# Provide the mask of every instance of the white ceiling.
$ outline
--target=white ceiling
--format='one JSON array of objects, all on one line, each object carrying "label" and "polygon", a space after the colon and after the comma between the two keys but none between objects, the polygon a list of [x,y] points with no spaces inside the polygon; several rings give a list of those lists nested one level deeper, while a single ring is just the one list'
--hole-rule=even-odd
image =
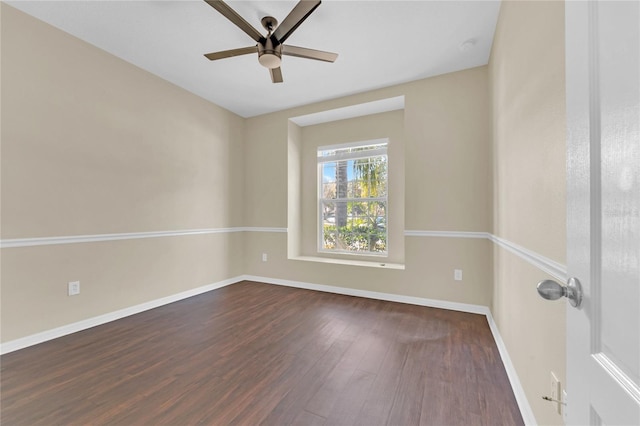
[{"label": "white ceiling", "polygon": [[[359,1],[325,0],[285,43],[338,53],[339,57],[334,64],[287,56],[282,59],[283,84],[272,84],[267,69],[258,64],[257,55],[248,55],[210,62],[202,55],[211,52],[255,45],[252,39],[203,1],[138,1],[7,1],[13,6],[233,112],[248,117],[482,65],[488,62],[500,5],[500,1]],[[298,1],[293,0],[229,1],[229,5],[262,33],[260,18],[271,14],[281,22]],[[476,43],[466,50],[463,45],[469,39]]]}]

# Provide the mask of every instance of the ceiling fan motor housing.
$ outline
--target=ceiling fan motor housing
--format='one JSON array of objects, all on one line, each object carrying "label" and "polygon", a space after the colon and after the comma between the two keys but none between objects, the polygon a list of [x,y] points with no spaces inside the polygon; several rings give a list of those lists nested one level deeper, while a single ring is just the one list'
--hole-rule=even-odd
[{"label": "ceiling fan motor housing", "polygon": [[273,37],[267,37],[263,43],[258,43],[258,59],[260,64],[265,67],[271,69],[280,67],[281,63],[282,49],[282,45],[277,42],[273,40]]}]

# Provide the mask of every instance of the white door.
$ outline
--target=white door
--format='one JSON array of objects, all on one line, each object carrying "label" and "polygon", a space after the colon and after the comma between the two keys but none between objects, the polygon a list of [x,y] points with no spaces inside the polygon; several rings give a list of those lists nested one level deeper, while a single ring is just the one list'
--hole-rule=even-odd
[{"label": "white door", "polygon": [[566,1],[566,52],[568,148],[568,210],[567,247],[568,274],[581,281],[584,292],[582,306],[578,309],[567,306],[567,424],[640,425],[640,1]]}]

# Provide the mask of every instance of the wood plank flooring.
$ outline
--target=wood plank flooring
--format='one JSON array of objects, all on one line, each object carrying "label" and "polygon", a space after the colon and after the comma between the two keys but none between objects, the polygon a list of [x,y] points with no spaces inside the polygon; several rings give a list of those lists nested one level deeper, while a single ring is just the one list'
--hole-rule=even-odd
[{"label": "wood plank flooring", "polygon": [[523,423],[485,316],[249,282],[240,283],[2,356],[0,422],[5,425],[355,425],[519,425]]}]

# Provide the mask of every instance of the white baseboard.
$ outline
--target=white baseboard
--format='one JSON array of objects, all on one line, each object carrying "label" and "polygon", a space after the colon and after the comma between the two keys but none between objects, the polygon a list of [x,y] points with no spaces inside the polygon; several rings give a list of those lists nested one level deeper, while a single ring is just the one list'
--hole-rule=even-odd
[{"label": "white baseboard", "polygon": [[5,354],[116,320],[165,305],[230,285],[245,280],[277,285],[332,293],[381,300],[445,309],[484,315],[487,319],[506,371],[523,419],[526,425],[535,425],[536,421],[509,355],[488,307],[480,305],[453,302],[424,298],[325,285],[273,278],[249,275],[239,276],[151,301],[49,330],[4,343],[0,347],[0,354]]},{"label": "white baseboard", "polygon": [[326,285],[287,280],[260,276],[244,275],[244,280],[254,281],[290,287],[313,290],[332,293],[388,301],[438,308],[486,315],[489,311],[486,306],[453,302],[393,294]]},{"label": "white baseboard", "polygon": [[518,405],[525,424],[533,426],[537,424],[536,420],[514,366],[510,358],[505,344],[500,334],[497,326],[489,310],[487,314],[487,320],[503,362],[504,367],[507,374]]},{"label": "white baseboard", "polygon": [[0,354],[5,354],[67,335],[126,317],[132,315],[162,306],[197,295],[233,284],[243,280],[242,276],[232,278],[186,291],[119,310],[87,319],[14,340],[3,343],[0,347]]}]

